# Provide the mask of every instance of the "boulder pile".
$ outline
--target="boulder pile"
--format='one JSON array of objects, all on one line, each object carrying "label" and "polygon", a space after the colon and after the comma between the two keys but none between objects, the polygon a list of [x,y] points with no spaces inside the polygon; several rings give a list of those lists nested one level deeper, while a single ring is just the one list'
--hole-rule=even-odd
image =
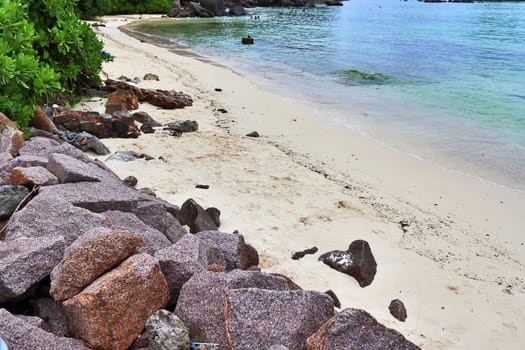
[{"label": "boulder pile", "polygon": [[287,277],[260,272],[258,252],[240,234],[220,232],[220,211],[216,208],[204,208],[191,198],[180,206],[159,199],[152,191],[129,186],[101,163],[92,159],[70,144],[40,136],[24,141],[19,132],[9,126],[3,131],[0,149],[0,336],[12,350],[68,349],[122,350],[127,349],[185,349],[196,348],[219,349],[323,349],[378,348],[417,349],[400,334],[381,325],[364,311],[351,309],[335,313],[333,297],[325,293],[303,290]]}]

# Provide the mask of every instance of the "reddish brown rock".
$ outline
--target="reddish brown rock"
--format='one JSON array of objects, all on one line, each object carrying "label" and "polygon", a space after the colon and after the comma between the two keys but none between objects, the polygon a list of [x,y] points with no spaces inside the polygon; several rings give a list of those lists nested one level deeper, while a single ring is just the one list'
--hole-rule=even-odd
[{"label": "reddish brown rock", "polygon": [[62,337],[58,337],[53,334],[33,326],[13,315],[4,309],[0,309],[0,336],[6,343],[9,350],[90,350],[81,340]]},{"label": "reddish brown rock", "polygon": [[7,128],[2,131],[0,137],[0,152],[6,152],[10,153],[14,157],[19,156],[19,150],[23,147],[24,143],[23,136],[23,132],[12,128]]},{"label": "reddish brown rock", "polygon": [[285,279],[260,272],[251,271],[234,270],[226,273],[218,272],[202,272],[194,274],[183,286],[176,306],[175,313],[190,330],[190,336],[194,342],[208,342],[219,343],[221,350],[229,349],[225,323],[225,300],[228,290],[242,288],[260,288],[274,290],[287,290],[288,286]]},{"label": "reddish brown rock", "polygon": [[[195,235],[207,244],[211,251],[214,248],[220,250],[225,259],[225,269],[228,271],[236,268],[239,269],[246,269],[251,266],[257,266],[259,262],[259,258],[255,249],[247,244],[246,244],[242,235],[235,233],[227,233],[216,231],[201,231]],[[224,261],[217,261],[210,256],[209,263],[221,264]]]},{"label": "reddish brown rock", "polygon": [[129,258],[116,268],[98,279],[76,296],[65,301],[63,305],[70,333],[83,340],[92,348],[96,349],[119,350],[127,349],[141,333],[149,316],[166,304],[169,298],[169,289],[156,259],[146,254],[140,254]]},{"label": "reddish brown rock", "polygon": [[420,348],[407,340],[403,335],[392,329],[390,329],[379,323],[369,314],[365,310],[351,309],[345,309],[328,321],[314,334],[307,339],[307,350],[335,350],[358,349],[382,349],[415,350]]},{"label": "reddish brown rock", "polygon": [[251,349],[267,349],[275,345],[283,345],[291,349],[304,349],[308,337],[318,330],[321,325],[332,317],[334,313],[332,299],[324,293],[309,291],[277,291],[249,288],[230,290],[227,294],[225,312],[225,318],[229,343],[232,350]]},{"label": "reddish brown rock", "polygon": [[206,271],[208,267],[207,248],[201,240],[193,235],[186,235],[177,242],[177,243],[156,252],[155,257],[159,260],[160,266],[168,284],[171,294],[170,303],[175,304],[180,291],[183,285],[196,273]]},{"label": "reddish brown rock", "polygon": [[33,117],[29,122],[28,126],[36,128],[53,134],[54,128],[51,121],[51,120],[47,114],[39,107],[38,106],[35,110],[34,116]]},{"label": "reddish brown rock", "polygon": [[138,100],[136,95],[132,91],[128,90],[117,90],[117,91],[110,93],[107,100],[105,114],[111,114],[117,111],[125,111],[134,110],[138,109]]},{"label": "reddish brown rock", "polygon": [[0,113],[0,129],[4,129],[2,128],[7,127],[13,128],[15,125],[16,124],[12,121],[6,116],[1,112]]},{"label": "reddish brown rock", "polygon": [[48,276],[55,265],[59,262],[63,255],[65,246],[63,237],[55,238],[22,239],[12,242],[0,242],[0,304],[20,298]]},{"label": "reddish brown rock", "polygon": [[104,229],[94,229],[78,238],[73,244],[66,249],[63,260],[55,267],[51,273],[51,285],[50,294],[57,301],[62,301],[72,297],[80,292],[97,278],[117,265],[130,256],[134,254],[137,248],[144,245],[143,240],[136,235],[129,232],[123,231]]},{"label": "reddish brown rock", "polygon": [[58,184],[58,180],[56,176],[55,176],[44,168],[40,166],[35,167],[22,168],[18,167],[14,168],[11,172],[10,179],[10,183],[14,185],[34,186],[37,185],[51,185]]}]

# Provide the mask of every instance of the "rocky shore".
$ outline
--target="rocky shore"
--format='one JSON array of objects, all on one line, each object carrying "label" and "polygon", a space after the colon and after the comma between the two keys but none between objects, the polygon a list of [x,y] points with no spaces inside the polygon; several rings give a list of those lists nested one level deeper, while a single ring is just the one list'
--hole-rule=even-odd
[{"label": "rocky shore", "polygon": [[[127,349],[328,349],[373,348],[419,349],[398,332],[381,324],[366,311],[352,308],[337,311],[333,308],[338,301],[334,293],[304,290],[287,276],[263,272],[259,266],[259,254],[240,233],[220,232],[220,210],[212,207],[205,209],[191,198],[179,206],[165,201],[148,188],[135,189],[136,181],[123,181],[102,163],[91,158],[67,142],[59,142],[53,134],[43,130],[33,130],[34,136],[25,141],[5,116],[0,115],[3,129],[0,150],[0,211],[2,220],[0,250],[0,336],[11,350],[74,349],[122,350]],[[376,264],[368,243],[355,241],[346,252],[328,252],[321,257],[327,264],[358,279],[363,287],[373,282]],[[126,113],[136,105],[131,97],[123,110],[112,111],[116,115]],[[58,111],[49,118],[59,125],[67,113]],[[113,109],[115,105],[110,97],[105,108]]]}]

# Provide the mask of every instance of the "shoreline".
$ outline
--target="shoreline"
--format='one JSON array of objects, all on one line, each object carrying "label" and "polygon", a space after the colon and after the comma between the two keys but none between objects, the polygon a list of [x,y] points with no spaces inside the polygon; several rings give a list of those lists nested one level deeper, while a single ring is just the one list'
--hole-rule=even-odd
[{"label": "shoreline", "polygon": [[[262,266],[265,271],[286,273],[305,289],[334,290],[345,307],[362,307],[387,326],[394,328],[425,349],[483,347],[488,345],[509,349],[525,341],[525,335],[517,331],[524,326],[525,282],[520,278],[525,258],[524,237],[519,235],[525,219],[519,216],[525,200],[525,195],[469,179],[375,145],[356,133],[349,139],[347,131],[333,129],[322,123],[305,108],[262,90],[241,75],[223,67],[173,53],[164,48],[141,42],[122,33],[117,27],[127,22],[124,17],[107,17],[106,27],[96,30],[109,51],[116,56],[115,62],[104,64],[104,71],[114,78],[123,75],[140,77],[147,72],[159,74],[160,82],[144,81],[139,86],[185,91],[194,98],[194,106],[183,110],[165,111],[146,105],[139,106],[161,122],[177,119],[199,120],[200,132],[175,139],[163,134],[143,135],[137,140],[103,140],[111,150],[132,149],[168,159],[167,163],[155,160],[147,164],[143,161],[122,164],[112,161],[105,163],[121,177],[133,174],[139,179],[139,186],[152,187],[160,197],[178,204],[191,197],[202,203],[220,208],[223,213],[223,231],[230,232],[237,228],[261,254]],[[321,251],[346,248],[350,242],[360,238],[368,240],[378,263],[378,274],[370,287],[360,288],[354,280],[317,262],[316,257],[306,257],[299,261],[290,260],[291,253],[316,245]],[[408,308],[408,322],[400,323],[388,314],[388,302],[400,298]],[[93,100],[82,108],[103,109],[101,101]],[[256,129],[262,135],[258,140],[241,136]],[[193,187],[198,183],[209,183],[212,189],[204,192]],[[400,227],[400,220],[408,220],[412,223],[405,234]],[[229,113],[217,112],[224,107]]]}]

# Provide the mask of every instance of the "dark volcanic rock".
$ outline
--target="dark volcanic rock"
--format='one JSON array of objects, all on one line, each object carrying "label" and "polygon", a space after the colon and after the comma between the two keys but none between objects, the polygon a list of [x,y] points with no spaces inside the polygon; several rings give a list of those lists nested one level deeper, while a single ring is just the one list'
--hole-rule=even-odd
[{"label": "dark volcanic rock", "polygon": [[254,132],[251,132],[245,135],[248,137],[251,137],[256,138],[260,137],[259,133],[256,131],[252,131]]},{"label": "dark volcanic rock", "polygon": [[0,336],[6,343],[9,349],[18,350],[90,350],[82,341],[74,339],[62,337],[58,337],[53,334],[33,326],[13,315],[4,309],[0,309]]},{"label": "dark volcanic rock", "polygon": [[332,299],[324,293],[309,291],[278,291],[249,288],[247,289],[237,289],[228,291],[226,299],[225,316],[228,337],[232,350],[255,349],[267,349],[274,345],[284,345],[291,349],[305,349],[306,339],[315,332],[334,315]]},{"label": "dark volcanic rock", "polygon": [[129,232],[116,230],[104,229],[95,229],[81,236],[66,249],[62,261],[55,267],[51,273],[51,282],[50,295],[57,301],[63,301],[76,295],[96,279],[104,273],[108,271],[136,252],[137,248],[144,245],[143,240],[138,236]]},{"label": "dark volcanic rock", "polygon": [[151,124],[142,124],[140,128],[141,132],[145,134],[150,134],[155,132],[155,130]]},{"label": "dark volcanic rock", "polygon": [[147,124],[151,126],[152,127],[158,127],[162,126],[162,124],[158,122],[150,116],[147,112],[142,111],[138,111],[134,113],[133,112],[132,116],[134,120],[141,123],[142,124]]},{"label": "dark volcanic rock", "polygon": [[64,254],[65,243],[62,237],[55,238],[21,239],[16,241],[0,243],[0,304],[9,301],[14,300],[22,296],[38,283],[47,277],[53,268],[60,260]]},{"label": "dark volcanic rock", "polygon": [[226,332],[225,319],[225,300],[228,290],[243,288],[260,288],[274,290],[287,290],[288,286],[285,279],[259,272],[235,270],[227,273],[219,272],[205,272],[197,273],[184,284],[180,293],[175,312],[190,330],[190,335],[193,341],[220,343],[220,350],[230,349]]},{"label": "dark volcanic rock", "polygon": [[89,211],[85,209],[76,207],[60,198],[39,194],[21,210],[13,215],[7,227],[6,241],[12,241],[21,238],[54,237],[60,236],[64,237],[67,246],[75,240],[81,235],[95,227],[107,227],[104,216]]},{"label": "dark volcanic rock", "polygon": [[179,216],[178,214],[177,218],[182,225],[189,225],[191,233],[196,233],[201,231],[210,230],[218,230],[218,227],[213,219],[197,202],[192,199],[187,199],[183,204],[180,209]]},{"label": "dark volcanic rock", "polygon": [[[251,266],[257,266],[259,262],[259,258],[257,253],[254,248],[246,244],[242,235],[233,233],[227,233],[216,231],[203,231],[196,234],[196,236],[204,242],[211,250],[216,249],[221,252],[225,259],[225,270],[239,269],[244,270]],[[209,263],[216,263],[220,265],[223,261],[215,261],[209,257]]]},{"label": "dark volcanic rock", "polygon": [[316,247],[311,247],[313,248],[309,248],[302,251],[294,252],[293,256],[292,254],[292,259],[294,260],[298,260],[304,257],[305,255],[310,254],[315,254],[318,250],[318,248]]},{"label": "dark volcanic rock", "polygon": [[0,220],[8,219],[13,213],[17,207],[24,199],[29,193],[29,191],[26,187],[22,186],[10,185],[4,185],[0,187]]},{"label": "dark volcanic rock", "polygon": [[208,266],[207,247],[200,239],[193,235],[184,235],[177,243],[156,252],[154,256],[158,259],[162,271],[165,277],[171,292],[170,303],[174,305],[182,287],[195,273],[207,271]]},{"label": "dark volcanic rock", "polygon": [[400,321],[404,322],[406,320],[407,316],[407,312],[404,304],[401,300],[397,299],[395,299],[390,302],[389,307],[388,307],[391,314],[393,316]]},{"label": "dark volcanic rock", "polygon": [[345,309],[327,322],[314,334],[307,339],[307,350],[335,350],[358,349],[382,349],[415,350],[420,348],[409,341],[402,335],[393,329],[390,329],[379,323],[369,314],[365,311],[356,309]]},{"label": "dark volcanic rock", "polygon": [[376,273],[377,268],[377,264],[367,242],[363,240],[357,240],[352,243],[347,251],[333,251],[325,253],[319,257],[319,260],[339,271],[352,276],[358,281],[361,287],[365,287],[372,283]]}]

